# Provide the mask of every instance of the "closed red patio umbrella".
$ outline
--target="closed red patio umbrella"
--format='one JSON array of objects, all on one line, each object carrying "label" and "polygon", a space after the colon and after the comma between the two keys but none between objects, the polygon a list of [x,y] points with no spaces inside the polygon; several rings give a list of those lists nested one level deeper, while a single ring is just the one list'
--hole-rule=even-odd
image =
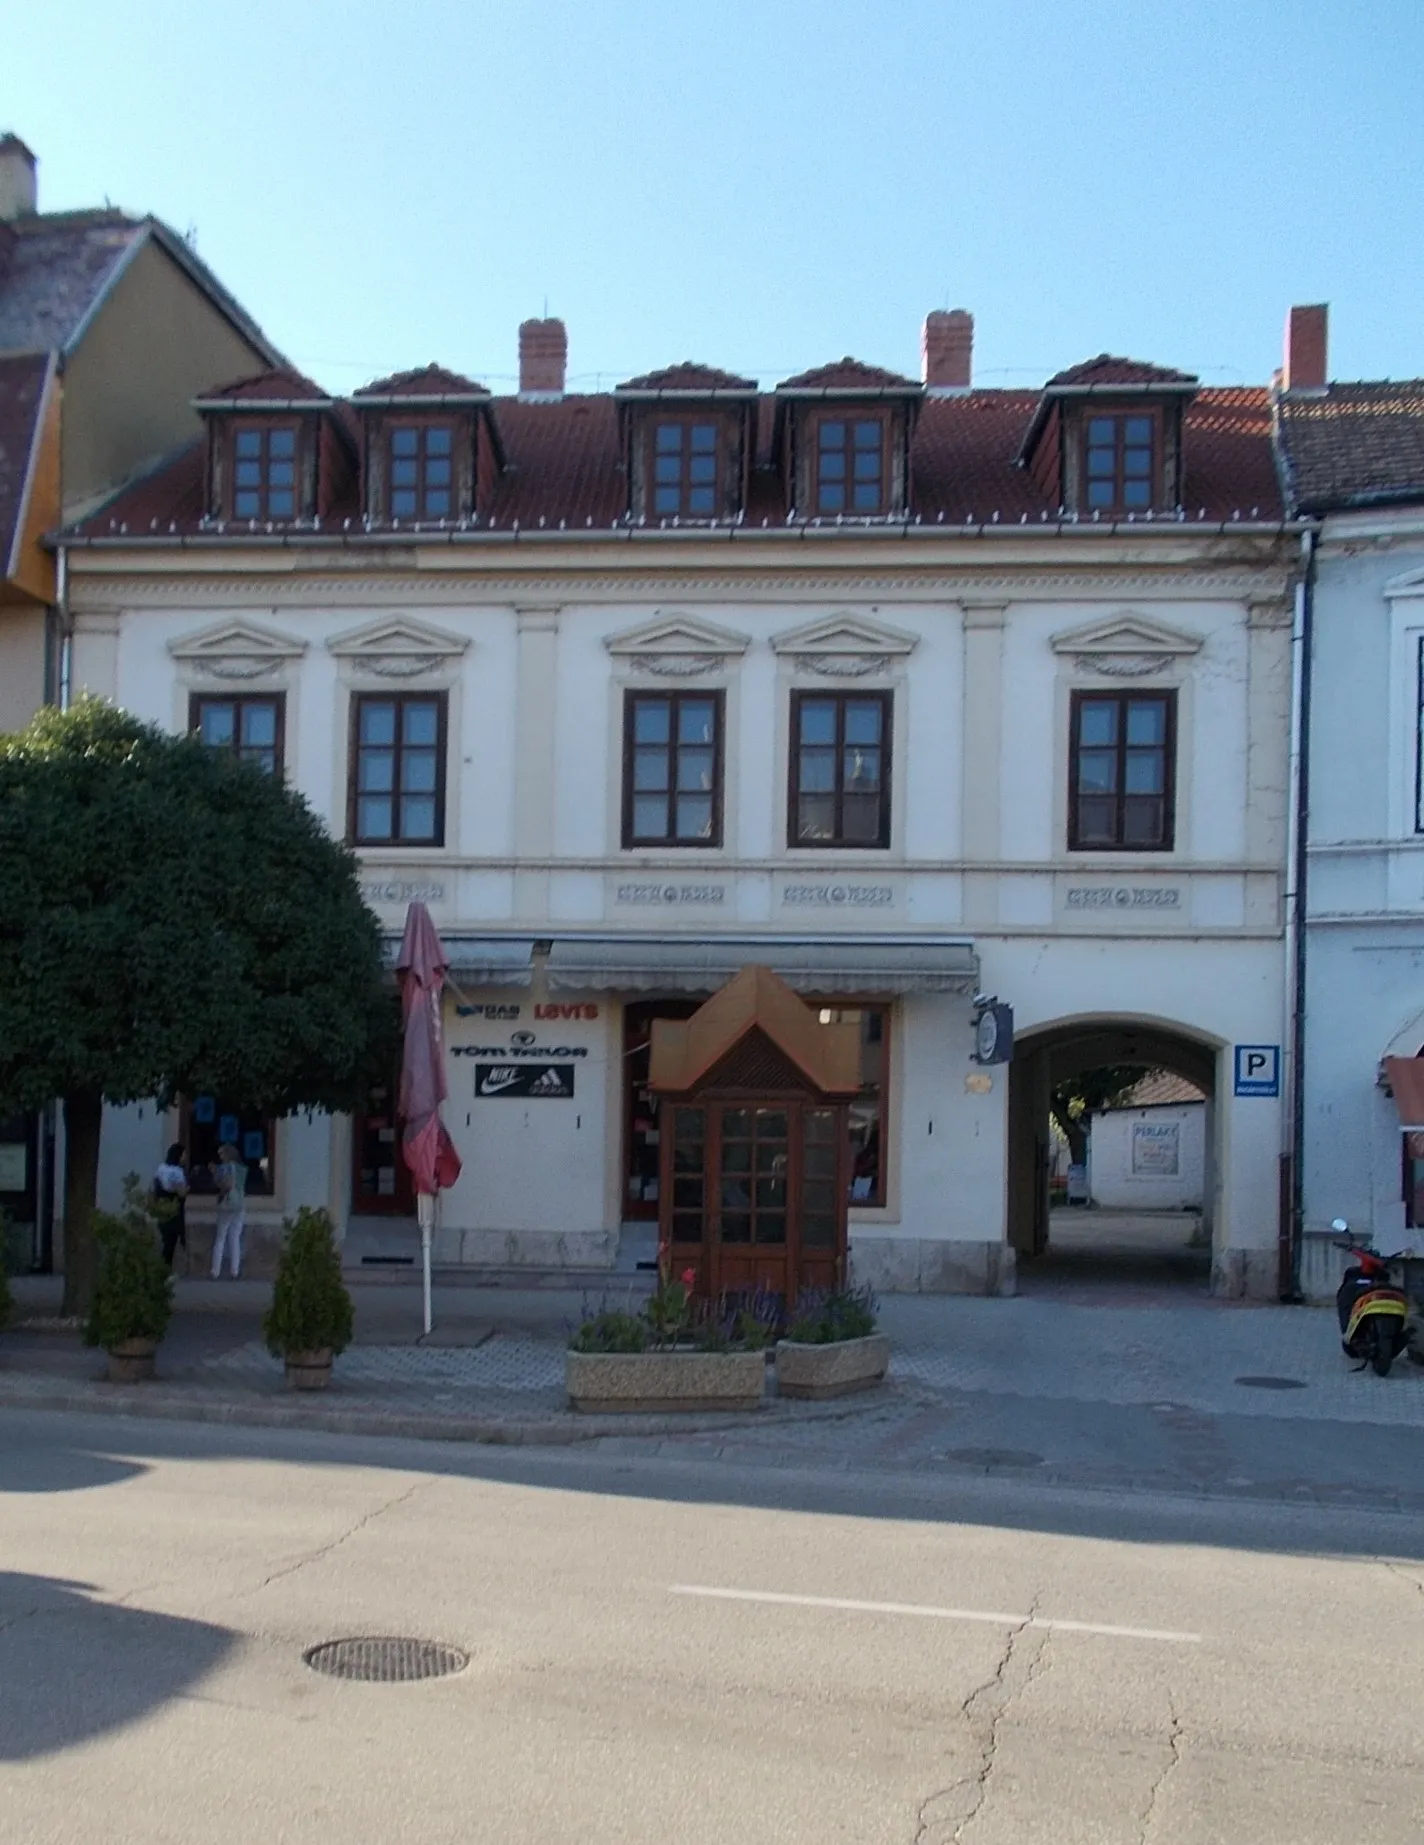
[{"label": "closed red patio umbrella", "polygon": [[398,1105],[403,1124],[401,1152],[415,1184],[422,1245],[424,1330],[428,1335],[432,1326],[431,1285],[431,1245],[437,1194],[457,1182],[462,1164],[440,1115],[440,1105],[448,1094],[441,1023],[442,995],[449,962],[425,904],[413,901],[409,907],[397,965],[405,1022]]}]

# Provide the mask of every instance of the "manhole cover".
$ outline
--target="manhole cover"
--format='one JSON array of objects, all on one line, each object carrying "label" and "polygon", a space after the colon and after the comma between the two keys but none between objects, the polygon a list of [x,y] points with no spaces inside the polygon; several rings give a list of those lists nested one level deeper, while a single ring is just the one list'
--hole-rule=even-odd
[{"label": "manhole cover", "polygon": [[1271,1390],[1289,1390],[1307,1388],[1306,1381],[1287,1377],[1264,1375],[1249,1375],[1236,1378],[1235,1382],[1240,1386]]},{"label": "manhole cover", "polygon": [[1043,1464],[1044,1456],[1030,1451],[986,1447],[982,1448],[970,1447],[949,1451],[948,1458],[965,1465],[987,1467],[1033,1467]]},{"label": "manhole cover", "polygon": [[469,1663],[469,1655],[455,1646],[407,1637],[349,1637],[312,1646],[303,1655],[304,1662],[315,1671],[337,1678],[378,1683],[401,1683],[446,1676],[462,1671]]}]

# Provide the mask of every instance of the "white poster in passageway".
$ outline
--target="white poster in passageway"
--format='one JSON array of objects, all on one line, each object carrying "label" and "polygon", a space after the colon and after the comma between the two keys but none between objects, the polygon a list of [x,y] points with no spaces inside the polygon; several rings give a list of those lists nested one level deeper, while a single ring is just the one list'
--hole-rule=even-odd
[{"label": "white poster in passageway", "polygon": [[1131,1170],[1134,1176],[1179,1176],[1180,1166],[1179,1122],[1134,1122],[1132,1131]]}]

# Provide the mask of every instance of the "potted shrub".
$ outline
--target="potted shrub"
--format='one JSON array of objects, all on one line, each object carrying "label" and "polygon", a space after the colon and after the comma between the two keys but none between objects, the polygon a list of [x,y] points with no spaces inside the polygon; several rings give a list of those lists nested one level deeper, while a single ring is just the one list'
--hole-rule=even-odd
[{"label": "potted shrub", "polygon": [[263,1332],[270,1353],[285,1360],[287,1385],[300,1389],[317,1389],[329,1386],[333,1359],[350,1343],[353,1327],[353,1304],[341,1276],[340,1257],[328,1211],[303,1207],[284,1224],[284,1237],[271,1305],[263,1320]]},{"label": "potted shrub", "polygon": [[687,1270],[676,1280],[664,1277],[651,1297],[638,1310],[601,1308],[587,1313],[571,1337],[566,1357],[566,1385],[570,1406],[581,1411],[648,1412],[675,1410],[731,1410],[755,1408],[764,1400],[765,1352],[774,1334],[774,1315],[756,1300],[748,1305],[700,1303],[694,1299],[695,1270]]},{"label": "potted shrub", "polygon": [[136,1173],[124,1179],[124,1205],[120,1213],[94,1212],[93,1221],[97,1263],[91,1307],[84,1331],[85,1343],[107,1351],[109,1381],[126,1383],[146,1380],[154,1375],[154,1355],[171,1318],[173,1281],[162,1258],[157,1222],[147,1204]]},{"label": "potted shrub", "polygon": [[871,1288],[841,1288],[802,1297],[776,1350],[777,1394],[791,1398],[815,1399],[830,1398],[871,1387],[885,1379],[890,1353],[888,1338],[876,1331],[876,1301]]}]

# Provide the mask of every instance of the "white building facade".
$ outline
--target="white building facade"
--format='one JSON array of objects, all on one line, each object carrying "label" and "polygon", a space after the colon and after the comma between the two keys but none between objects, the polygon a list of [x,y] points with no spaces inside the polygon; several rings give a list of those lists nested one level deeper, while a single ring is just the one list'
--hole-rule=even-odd
[{"label": "white building facade", "polygon": [[[685,366],[592,400],[545,388],[497,401],[464,380],[391,381],[352,402],[368,431],[349,459],[354,515],[316,499],[286,521],[269,429],[293,428],[297,459],[333,444],[330,403],[288,378],[213,403],[209,448],[70,535],[68,570],[74,681],[171,730],[192,728],[281,772],[359,857],[364,892],[394,944],[410,900],[426,902],[450,952],[448,1122],[465,1170],[443,1202],[437,1262],[608,1268],[660,1208],[656,1121],[644,1086],[650,1020],[686,1014],[744,964],[770,964],[828,1021],[861,1027],[862,1091],[852,1108],[851,1271],[885,1289],[1004,1292],[1047,1235],[1048,1084],[1066,1069],[1131,1057],[1180,1071],[1211,1096],[1204,1198],[1219,1291],[1275,1296],[1283,1115],[1278,1093],[1235,1094],[1236,1046],[1280,1046],[1286,1010],[1283,898],[1294,536],[1273,504],[1265,393],[1213,393],[1157,368],[1076,368],[1038,394],[976,392],[928,332],[925,381],[839,366],[760,395],[747,382]],[[259,1250],[299,1203],[322,1203],[372,1250],[396,1250],[412,1234],[389,1089],[356,1119],[230,1119],[222,1098],[192,1098],[170,1120],[132,1109],[108,1122],[102,1188],[155,1161],[167,1139],[240,1135]],[[391,510],[411,452],[425,492],[449,448],[403,428],[453,430],[457,504],[414,524]],[[976,992],[1014,1007],[1014,1061],[974,1062]],[[259,451],[272,519],[237,516],[246,451]],[[1211,444],[1224,421],[1253,458],[1239,480]],[[835,483],[864,479],[863,517],[836,505]],[[1150,458],[1150,499],[1134,501],[1132,443]],[[1088,497],[1110,447],[1114,504]],[[708,470],[721,500],[706,519],[695,489]],[[659,512],[665,477],[687,516]],[[601,467],[599,511],[577,496]]]}]

